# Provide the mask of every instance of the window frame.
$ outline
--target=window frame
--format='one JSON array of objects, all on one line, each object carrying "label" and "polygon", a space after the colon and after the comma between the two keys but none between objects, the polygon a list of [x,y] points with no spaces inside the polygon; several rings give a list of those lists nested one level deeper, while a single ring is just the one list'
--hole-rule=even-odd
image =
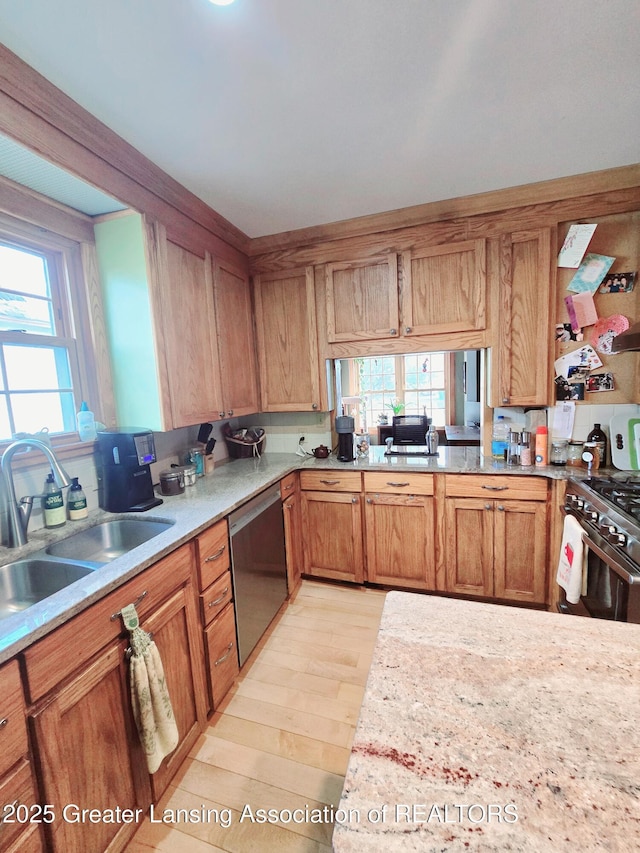
[{"label": "window frame", "polygon": [[[95,244],[71,238],[55,231],[36,214],[32,223],[12,216],[1,202],[2,183],[0,186],[0,242],[11,247],[35,252],[46,258],[52,293],[52,305],[56,315],[56,331],[63,334],[50,335],[5,331],[0,331],[0,339],[4,342],[26,344],[33,342],[45,346],[64,346],[69,354],[69,365],[73,386],[74,403],[77,411],[82,400],[86,400],[98,419],[104,421],[100,378],[106,371],[110,382],[110,368],[102,365],[99,372],[95,343],[95,327],[103,322],[101,305],[91,288],[91,253],[95,253]],[[52,434],[49,442],[63,457],[93,454],[93,443],[80,442],[78,432],[74,431]],[[40,196],[32,208],[41,212],[43,204],[50,209],[51,217],[55,220],[59,205]],[[85,234],[89,233],[86,226],[91,220],[83,214],[76,215]],[[0,439],[0,454],[15,439]],[[77,212],[64,208],[65,213],[75,217]],[[27,201],[34,194],[25,190]],[[35,454],[34,464],[42,460]]]}]

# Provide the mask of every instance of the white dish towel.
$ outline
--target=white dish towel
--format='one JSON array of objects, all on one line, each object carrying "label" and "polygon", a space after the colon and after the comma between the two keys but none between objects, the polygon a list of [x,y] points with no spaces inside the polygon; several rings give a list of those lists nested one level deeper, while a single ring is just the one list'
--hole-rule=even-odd
[{"label": "white dish towel", "polygon": [[179,734],[166,683],[161,658],[157,647],[150,634],[139,627],[139,621],[135,606],[131,604],[122,609],[121,614],[126,628],[130,634],[131,649],[130,666],[130,690],[134,716],[139,735],[145,754],[149,773],[153,774],[157,771],[163,759],[175,749],[179,741]]},{"label": "white dish towel", "polygon": [[567,601],[572,604],[578,604],[583,588],[583,579],[585,575],[588,550],[582,539],[583,530],[577,519],[571,515],[567,515],[564,522],[563,533],[556,578],[557,583],[566,591]]}]

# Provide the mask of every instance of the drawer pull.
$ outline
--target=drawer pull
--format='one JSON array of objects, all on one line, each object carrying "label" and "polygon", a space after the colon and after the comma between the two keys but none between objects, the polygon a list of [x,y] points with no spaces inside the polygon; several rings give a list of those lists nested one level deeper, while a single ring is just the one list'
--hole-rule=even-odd
[{"label": "drawer pull", "polygon": [[294,484],[289,484],[283,487],[284,492],[290,490],[294,488]]},{"label": "drawer pull", "polygon": [[2,718],[4,719],[0,720],[0,728],[5,728],[9,721],[8,718]]},{"label": "drawer pull", "polygon": [[226,549],[226,545],[223,545],[218,551],[211,555],[205,558],[204,562],[210,562],[218,559],[223,554]]},{"label": "drawer pull", "polygon": [[[138,607],[139,605],[148,594],[148,591],[144,590],[133,603],[134,607]],[[121,611],[117,611],[117,612],[111,615],[110,620],[115,622],[121,615]]]},{"label": "drawer pull", "polygon": [[494,491],[500,491],[507,490],[509,487],[505,485],[500,486],[482,485],[482,488],[487,490]]},{"label": "drawer pull", "polygon": [[212,607],[217,605],[223,601],[226,598],[229,591],[229,587],[226,587],[218,598],[213,601],[209,602],[208,607]]},{"label": "drawer pull", "polygon": [[226,661],[231,653],[231,651],[233,648],[233,642],[230,642],[227,647],[227,650],[225,654],[215,662],[214,666],[216,667]]},{"label": "drawer pull", "polygon": [[340,483],[340,480],[331,480],[321,479],[320,482],[326,485],[336,485]]},{"label": "drawer pull", "polygon": [[393,487],[406,487],[410,485],[410,482],[395,482],[387,481],[386,485]]}]

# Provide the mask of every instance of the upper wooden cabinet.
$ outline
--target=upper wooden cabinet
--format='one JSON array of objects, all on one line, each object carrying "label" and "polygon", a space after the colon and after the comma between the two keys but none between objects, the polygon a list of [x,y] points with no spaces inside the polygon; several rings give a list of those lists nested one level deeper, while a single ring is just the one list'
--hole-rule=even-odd
[{"label": "upper wooden cabinet", "polygon": [[249,276],[246,272],[226,262],[215,260],[213,268],[213,280],[220,374],[220,386],[225,417],[239,416],[258,412],[260,408],[257,376],[256,351]]},{"label": "upper wooden cabinet", "polygon": [[167,239],[165,227],[133,212],[106,218],[95,225],[96,246],[113,375],[118,424],[132,423],[163,431],[254,412],[259,409],[249,281],[246,273],[222,262],[215,262],[209,253],[196,254]]},{"label": "upper wooden cabinet", "polygon": [[413,249],[403,253],[402,304],[402,335],[424,335],[482,330],[486,327],[486,252],[484,239]]},{"label": "upper wooden cabinet", "polygon": [[328,344],[467,332],[476,332],[486,329],[486,252],[484,238],[428,247],[414,247],[402,253],[402,276],[398,277],[398,255],[393,252],[367,259],[325,264],[325,290]]},{"label": "upper wooden cabinet", "polygon": [[261,411],[316,411],[326,407],[326,394],[321,394],[315,303],[314,272],[312,267],[259,275],[254,278],[254,289],[261,402]]},{"label": "upper wooden cabinet", "polygon": [[369,340],[398,335],[399,309],[397,255],[393,252],[383,256],[360,261],[327,264],[325,268],[327,327],[327,341],[332,343],[362,339]]},{"label": "upper wooden cabinet", "polygon": [[546,405],[550,403],[550,388],[549,365],[550,311],[552,300],[552,230],[547,228],[505,234],[493,244],[491,278],[496,296],[499,301],[495,350],[491,357],[492,376],[490,405],[495,406]]}]

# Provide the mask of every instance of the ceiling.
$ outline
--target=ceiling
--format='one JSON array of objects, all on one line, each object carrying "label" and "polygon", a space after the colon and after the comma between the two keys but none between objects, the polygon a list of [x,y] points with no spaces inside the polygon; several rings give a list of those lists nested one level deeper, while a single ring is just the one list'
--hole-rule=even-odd
[{"label": "ceiling", "polygon": [[108,5],[69,0],[0,0],[1,38],[5,45],[251,238],[454,197],[640,162],[640,3],[636,0],[536,0],[532,3],[509,0],[237,0],[226,8],[203,0],[111,0]]}]

